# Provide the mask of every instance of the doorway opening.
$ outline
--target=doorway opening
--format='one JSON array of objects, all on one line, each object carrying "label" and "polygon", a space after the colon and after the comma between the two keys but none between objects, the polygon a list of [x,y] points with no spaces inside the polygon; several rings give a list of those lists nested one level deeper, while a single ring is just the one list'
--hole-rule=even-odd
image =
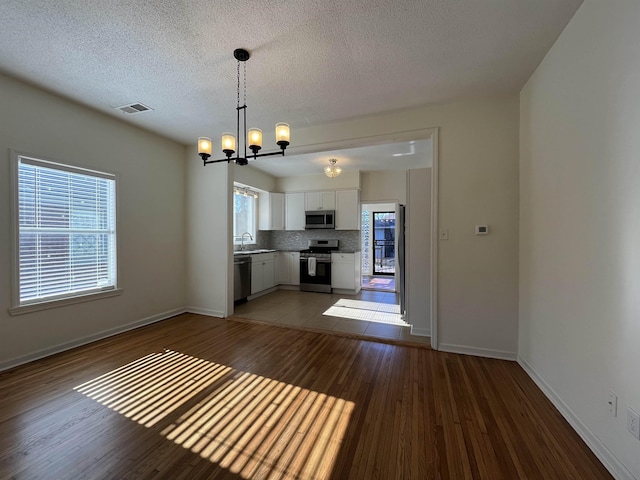
[{"label": "doorway opening", "polygon": [[395,275],[395,211],[373,211],[373,233],[374,231],[373,246],[374,255],[373,262],[373,276],[390,276]]},{"label": "doorway opening", "polygon": [[397,281],[399,270],[398,260],[396,222],[397,216],[396,211],[397,207],[396,203],[363,203],[361,211],[362,219],[361,223],[362,279],[361,287],[366,290],[390,292],[398,292],[399,285]]}]

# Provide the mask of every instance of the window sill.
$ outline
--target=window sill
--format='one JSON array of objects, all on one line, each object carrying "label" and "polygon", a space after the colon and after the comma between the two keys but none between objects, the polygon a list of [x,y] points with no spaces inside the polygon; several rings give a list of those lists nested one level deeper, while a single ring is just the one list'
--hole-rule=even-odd
[{"label": "window sill", "polygon": [[109,297],[118,296],[123,293],[123,289],[114,289],[101,292],[99,292],[76,296],[68,298],[46,301],[20,306],[12,307],[8,309],[9,314],[13,316],[25,314],[68,305],[82,303]]}]

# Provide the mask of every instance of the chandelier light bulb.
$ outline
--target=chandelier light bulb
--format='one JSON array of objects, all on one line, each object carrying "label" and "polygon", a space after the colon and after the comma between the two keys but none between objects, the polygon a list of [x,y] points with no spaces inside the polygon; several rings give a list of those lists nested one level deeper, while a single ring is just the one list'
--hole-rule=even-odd
[{"label": "chandelier light bulb", "polygon": [[286,147],[290,142],[290,128],[289,124],[280,122],[276,124],[276,140],[277,144],[282,146],[284,144]]},{"label": "chandelier light bulb", "polygon": [[256,154],[262,147],[262,138],[263,140],[262,130],[257,128],[251,128],[248,132],[248,144],[250,149]]},{"label": "chandelier light bulb", "polygon": [[223,152],[229,154],[229,153],[233,154],[236,149],[236,141],[235,136],[229,133],[222,133],[222,146]]},{"label": "chandelier light bulb", "polygon": [[209,156],[212,154],[212,142],[210,138],[206,137],[201,137],[199,138],[198,139],[198,153],[202,155],[203,154],[205,154]]}]

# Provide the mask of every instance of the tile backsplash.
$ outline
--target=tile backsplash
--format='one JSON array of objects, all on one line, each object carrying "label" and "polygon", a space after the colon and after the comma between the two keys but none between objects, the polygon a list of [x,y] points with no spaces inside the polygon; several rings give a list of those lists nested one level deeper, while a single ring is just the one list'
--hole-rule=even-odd
[{"label": "tile backsplash", "polygon": [[[340,250],[352,250],[356,251],[360,250],[360,231],[354,230],[322,230],[285,231],[258,231],[255,239],[255,243],[251,242],[246,244],[249,249],[273,249],[285,251],[298,251],[308,248],[308,241],[311,239],[339,239]],[[241,247],[237,245],[233,248],[238,251]]]},{"label": "tile backsplash", "polygon": [[360,250],[360,231],[354,230],[345,231],[341,230],[322,230],[285,231],[271,231],[271,244],[269,248],[273,248],[279,250],[290,250],[294,251],[308,248],[308,241],[311,239],[319,239],[323,240],[330,239],[335,239],[339,240],[340,250]]}]

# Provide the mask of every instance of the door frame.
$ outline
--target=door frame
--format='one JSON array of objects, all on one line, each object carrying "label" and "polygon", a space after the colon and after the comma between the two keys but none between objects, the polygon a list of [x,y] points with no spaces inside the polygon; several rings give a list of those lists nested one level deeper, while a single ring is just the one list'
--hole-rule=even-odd
[{"label": "door frame", "polygon": [[344,139],[297,145],[288,147],[289,156],[306,153],[314,153],[368,146],[417,140],[431,139],[432,147],[431,190],[431,211],[430,234],[431,241],[430,256],[431,269],[430,274],[430,285],[429,290],[431,295],[430,318],[430,337],[432,349],[438,350],[439,341],[438,292],[438,205],[439,193],[438,189],[439,181],[439,149],[438,145],[439,127],[433,127],[380,134]]},{"label": "door frame", "polygon": [[[391,207],[397,218],[399,214],[399,210],[400,202],[397,200],[376,200],[374,201],[360,201],[360,215],[362,215],[363,207],[365,205],[372,207],[378,205],[382,205],[387,209],[383,211],[391,211],[390,209]],[[394,242],[395,248],[395,262],[398,266],[398,254],[397,235]],[[394,279],[396,286],[396,291],[399,284],[399,275],[397,268],[394,274]],[[361,256],[361,263],[364,258],[364,253]],[[361,270],[361,278],[363,274],[362,267]],[[362,229],[360,235],[362,241]],[[373,276],[373,269],[371,274]],[[370,210],[373,212],[373,209]]]},{"label": "door frame", "polygon": [[374,232],[372,241],[373,243],[373,268],[372,272],[374,276],[377,275],[383,275],[392,276],[396,277],[396,268],[397,266],[395,262],[397,258],[397,246],[398,248],[397,240],[398,242],[397,236],[396,227],[395,223],[393,228],[394,234],[393,244],[394,250],[394,269],[393,273],[376,272],[376,248],[375,229],[376,231],[375,222],[375,217],[376,213],[381,214],[379,213],[394,214],[394,222],[396,218],[396,214],[397,206],[395,211],[382,210],[378,211],[374,210],[372,211],[373,217],[372,221],[373,223],[373,232]]}]

